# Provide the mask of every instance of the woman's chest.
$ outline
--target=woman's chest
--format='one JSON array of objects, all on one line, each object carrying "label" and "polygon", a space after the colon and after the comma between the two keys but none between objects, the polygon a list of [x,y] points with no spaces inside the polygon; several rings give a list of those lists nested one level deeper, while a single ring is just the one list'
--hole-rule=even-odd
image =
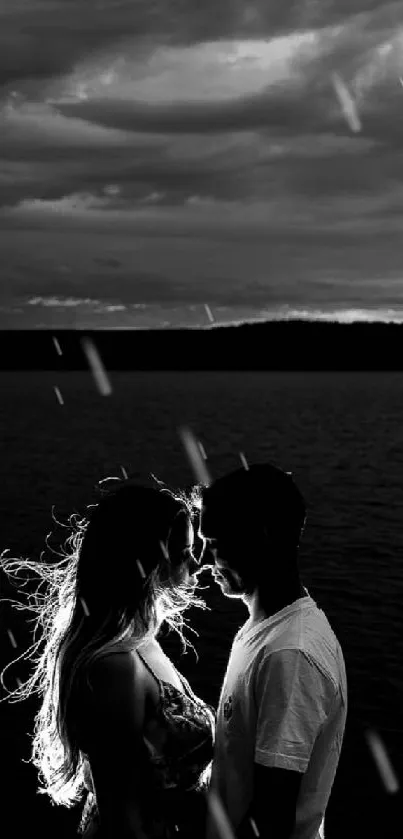
[{"label": "woman's chest", "polygon": [[162,681],[171,685],[179,691],[184,692],[184,687],[177,670],[172,663],[159,646],[147,645],[141,645],[138,649],[148,674],[148,680],[150,687],[154,686],[155,690],[159,696],[159,688],[158,681]]}]

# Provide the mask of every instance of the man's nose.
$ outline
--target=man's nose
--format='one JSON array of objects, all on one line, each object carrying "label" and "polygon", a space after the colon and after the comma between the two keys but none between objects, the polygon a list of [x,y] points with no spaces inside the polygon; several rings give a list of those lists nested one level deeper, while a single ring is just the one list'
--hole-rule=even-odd
[{"label": "man's nose", "polygon": [[207,566],[215,565],[217,560],[217,549],[211,547],[207,545],[203,551],[202,560],[202,564]]},{"label": "man's nose", "polygon": [[196,573],[198,571],[200,571],[200,565],[196,558],[193,555],[189,563],[189,574],[192,575]]}]

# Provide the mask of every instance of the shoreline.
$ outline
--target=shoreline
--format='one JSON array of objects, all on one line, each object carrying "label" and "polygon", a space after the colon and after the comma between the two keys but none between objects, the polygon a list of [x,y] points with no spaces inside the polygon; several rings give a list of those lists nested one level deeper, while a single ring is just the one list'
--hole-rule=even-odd
[{"label": "shoreline", "polygon": [[198,329],[138,330],[134,329],[108,330],[55,329],[37,330],[0,330],[0,370],[87,370],[88,364],[81,343],[83,336],[93,340],[106,370],[210,371],[214,370],[261,371],[403,371],[403,323],[357,322],[346,324],[312,321],[293,321],[289,320]]}]

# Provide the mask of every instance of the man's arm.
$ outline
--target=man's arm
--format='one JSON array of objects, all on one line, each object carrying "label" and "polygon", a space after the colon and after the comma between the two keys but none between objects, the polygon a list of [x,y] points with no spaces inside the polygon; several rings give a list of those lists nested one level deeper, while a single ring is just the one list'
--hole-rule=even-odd
[{"label": "man's arm", "polygon": [[256,835],[256,828],[261,839],[290,839],[295,826],[297,800],[303,775],[299,772],[287,769],[268,767],[254,763],[254,794],[250,808],[237,833],[237,839],[254,839]]},{"label": "man's arm", "polygon": [[236,839],[254,839],[256,834],[250,821],[252,817],[262,839],[291,839],[295,825],[297,801],[303,776],[307,769],[314,744],[326,715],[329,698],[321,675],[301,651],[294,649],[284,649],[263,657],[256,671],[254,697],[257,710],[257,720],[255,740],[252,800],[250,810],[242,824],[242,831]]}]

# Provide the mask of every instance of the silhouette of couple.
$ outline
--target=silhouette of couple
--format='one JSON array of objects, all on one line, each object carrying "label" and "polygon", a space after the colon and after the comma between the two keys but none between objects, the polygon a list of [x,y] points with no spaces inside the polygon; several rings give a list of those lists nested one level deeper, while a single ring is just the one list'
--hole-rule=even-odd
[{"label": "silhouette of couple", "polygon": [[[69,807],[84,801],[79,831],[87,839],[253,839],[318,839],[323,836],[324,815],[337,768],[347,712],[346,675],[341,647],[325,615],[300,582],[298,548],[306,517],[305,503],[291,475],[270,464],[255,464],[219,478],[208,487],[194,487],[191,492],[173,492],[161,484],[150,488],[119,480],[90,509],[85,519],[75,518],[69,553],[48,575],[48,592],[40,608],[44,648],[28,689],[38,686],[43,700],[35,722],[32,758],[51,801]],[[199,576],[209,570],[225,597],[242,599],[250,615],[234,637],[217,712],[196,695],[157,641],[163,624],[178,630],[183,642],[184,613],[188,607],[205,605],[198,593]],[[203,549],[195,555],[195,536]]]}]

